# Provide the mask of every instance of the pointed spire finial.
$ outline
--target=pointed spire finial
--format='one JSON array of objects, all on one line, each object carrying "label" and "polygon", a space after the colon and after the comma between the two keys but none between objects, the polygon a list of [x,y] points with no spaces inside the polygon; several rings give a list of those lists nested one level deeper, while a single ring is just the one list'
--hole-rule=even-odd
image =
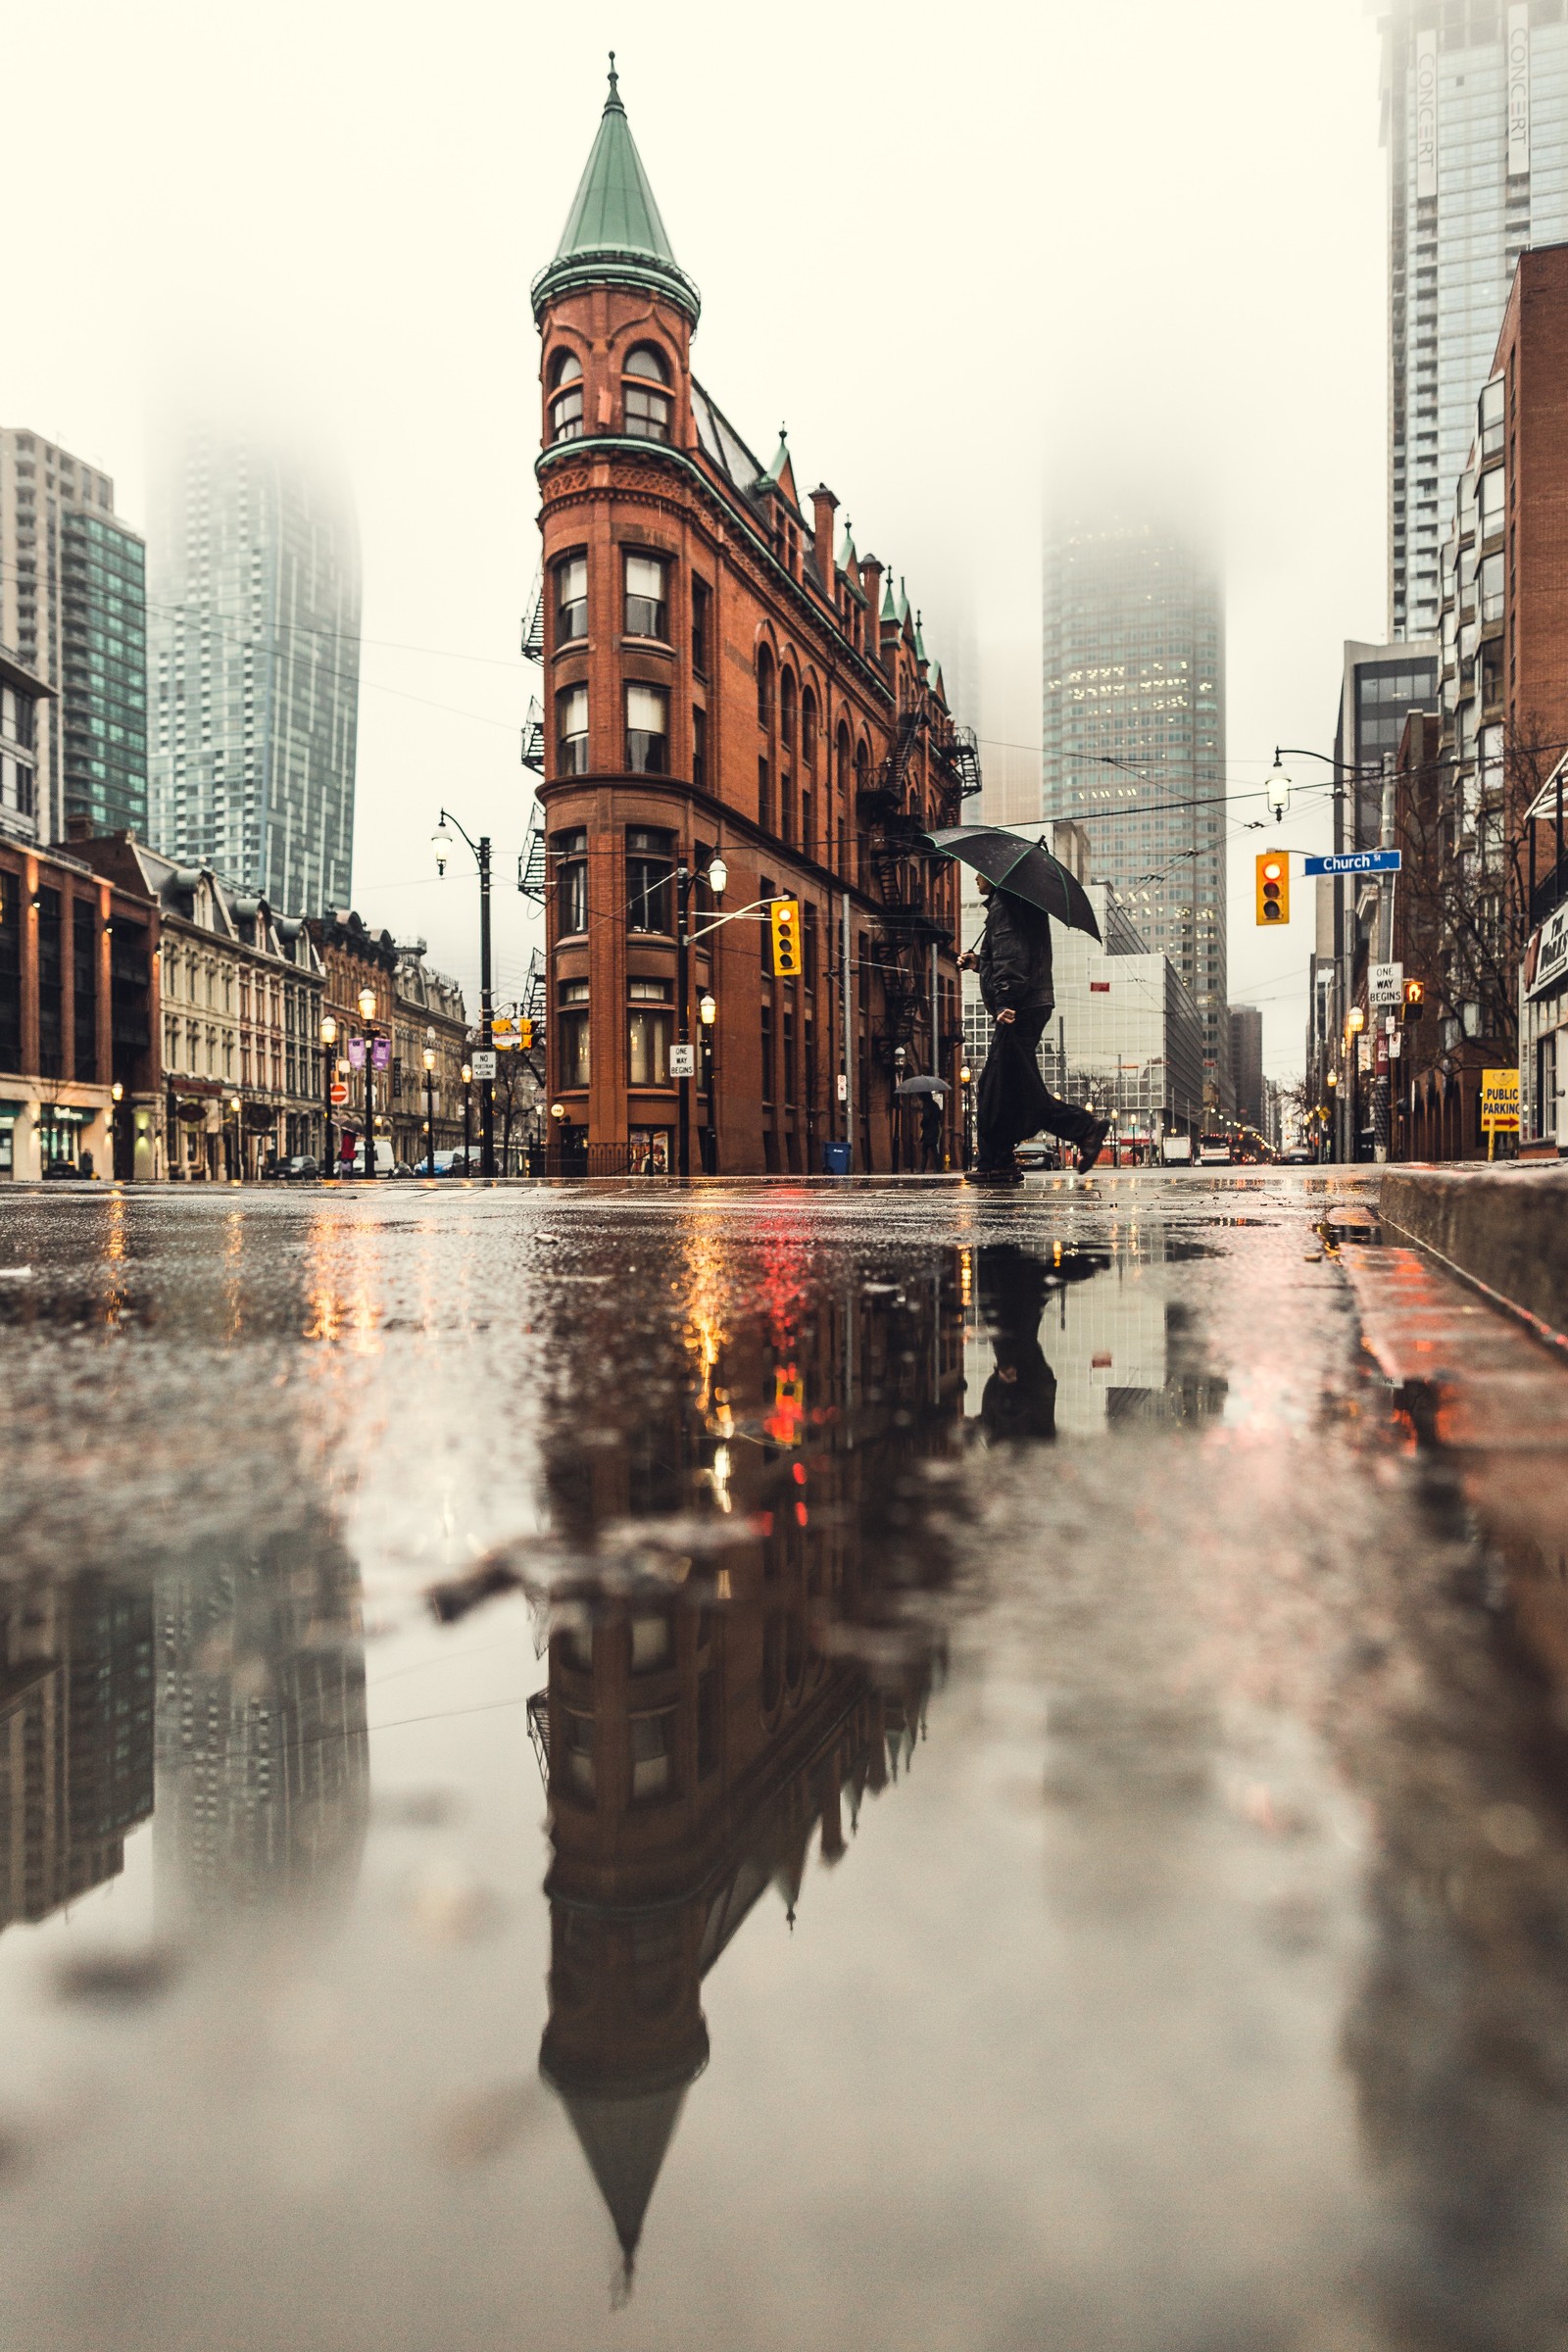
[{"label": "pointed spire finial", "polygon": [[618,76],[615,66],[615,53],[612,49],[609,53],[609,95],[607,101],[607,109],[612,107],[618,108],[620,104],[618,97]]}]

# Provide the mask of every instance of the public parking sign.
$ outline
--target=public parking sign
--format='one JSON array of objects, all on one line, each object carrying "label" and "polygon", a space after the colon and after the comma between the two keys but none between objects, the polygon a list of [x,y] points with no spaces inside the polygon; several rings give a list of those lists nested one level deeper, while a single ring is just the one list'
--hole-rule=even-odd
[{"label": "public parking sign", "polygon": [[1485,1069],[1482,1074],[1481,1119],[1484,1133],[1518,1132],[1519,1125],[1520,1073],[1517,1067]]},{"label": "public parking sign", "polygon": [[497,1071],[497,1056],[495,1051],[481,1049],[473,1052],[470,1064],[474,1077],[478,1079],[494,1079]]},{"label": "public parking sign", "polygon": [[1397,872],[1401,867],[1401,852],[1396,849],[1305,857],[1302,869],[1307,876]]}]

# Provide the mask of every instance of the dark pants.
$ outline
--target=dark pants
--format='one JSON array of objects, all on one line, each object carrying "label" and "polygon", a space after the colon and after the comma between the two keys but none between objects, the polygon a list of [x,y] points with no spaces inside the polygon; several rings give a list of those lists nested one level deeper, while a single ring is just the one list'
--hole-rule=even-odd
[{"label": "dark pants", "polygon": [[978,1167],[983,1171],[1011,1166],[1014,1146],[1043,1130],[1073,1146],[1086,1142],[1100,1124],[1087,1109],[1064,1102],[1051,1094],[1039,1072],[1036,1051],[1054,1007],[1019,1010],[1012,1023],[997,1026],[977,1091]]}]

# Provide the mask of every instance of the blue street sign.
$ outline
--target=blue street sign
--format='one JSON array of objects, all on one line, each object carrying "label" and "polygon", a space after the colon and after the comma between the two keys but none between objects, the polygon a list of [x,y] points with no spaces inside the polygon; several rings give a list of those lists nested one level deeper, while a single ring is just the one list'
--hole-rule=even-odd
[{"label": "blue street sign", "polygon": [[1396,849],[1305,857],[1303,863],[1305,876],[1395,872],[1401,869],[1401,852]]}]

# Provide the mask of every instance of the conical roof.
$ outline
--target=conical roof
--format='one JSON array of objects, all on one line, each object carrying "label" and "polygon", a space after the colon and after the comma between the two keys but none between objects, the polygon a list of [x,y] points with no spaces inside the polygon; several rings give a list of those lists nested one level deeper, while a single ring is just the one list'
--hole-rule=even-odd
[{"label": "conical roof", "polygon": [[667,2087],[629,2096],[593,2096],[580,2091],[562,2091],[561,2096],[613,2224],[621,2249],[629,2265],[635,2256],[647,2210],[686,2096],[687,2082],[679,2082]]},{"label": "conical roof", "polygon": [[610,282],[652,287],[670,296],[696,322],[700,308],[699,290],[678,265],[627,121],[612,51],[608,94],[598,131],[554,260],[533,283],[532,298],[536,319],[548,302],[572,286]]}]

